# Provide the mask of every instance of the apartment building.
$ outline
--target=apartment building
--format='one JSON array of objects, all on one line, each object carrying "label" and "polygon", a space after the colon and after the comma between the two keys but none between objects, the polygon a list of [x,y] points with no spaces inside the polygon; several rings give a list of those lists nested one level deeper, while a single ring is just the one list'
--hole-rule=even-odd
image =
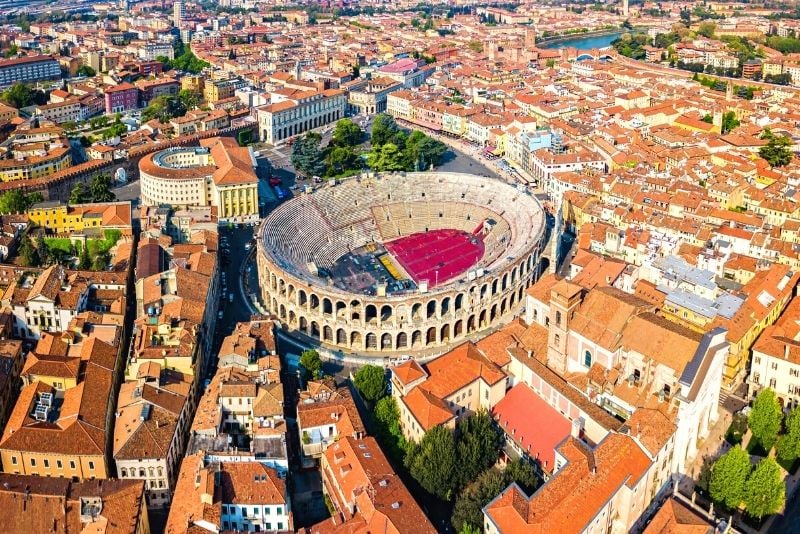
[{"label": "apartment building", "polygon": [[281,144],[290,138],[304,133],[312,129],[335,122],[345,117],[347,102],[347,94],[341,89],[313,90],[289,90],[272,93],[272,103],[256,109],[261,137],[262,141],[272,144]]},{"label": "apartment building", "polygon": [[357,438],[347,435],[328,448],[322,456],[321,468],[324,492],[328,496],[333,507],[332,517],[307,529],[310,534],[329,532],[334,528],[341,531],[372,531],[378,529],[387,532],[402,532],[433,533],[437,531],[392,468],[376,440],[371,437]]},{"label": "apartment building", "polygon": [[95,203],[89,204],[67,204],[56,201],[35,204],[25,212],[31,222],[56,234],[89,233],[101,233],[107,230],[118,230],[125,236],[132,236],[132,218],[130,202]]},{"label": "apartment building", "polygon": [[365,436],[365,428],[348,388],[337,388],[330,382],[319,382],[309,381],[305,391],[301,393],[297,407],[297,417],[298,431],[302,442],[303,464],[313,466],[331,444],[346,436],[359,438]]},{"label": "apartment building", "polygon": [[149,508],[162,509],[170,504],[180,464],[185,452],[186,438],[194,409],[195,399],[192,395],[192,376],[162,369],[157,362],[141,366],[136,380],[127,381],[121,386],[118,397],[114,428],[113,456],[118,477],[123,480],[134,479],[143,481],[145,485],[145,500]]},{"label": "apartment building", "polygon": [[800,328],[797,323],[800,316],[800,299],[793,297],[777,321],[762,332],[753,346],[750,370],[747,380],[749,397],[754,399],[761,390],[771,388],[781,400],[784,408],[793,408],[800,405]]},{"label": "apartment building", "polygon": [[293,521],[286,484],[276,471],[257,462],[207,462],[201,452],[183,459],[174,497],[165,530],[167,534],[214,533],[225,531],[267,532],[274,531],[293,531]]},{"label": "apartment building", "polygon": [[48,479],[37,476],[31,476],[0,474],[0,506],[3,510],[3,532],[10,534],[29,534],[33,532],[63,532],[108,531],[110,524],[118,534],[150,534],[151,530],[148,513],[145,505],[143,484],[138,481],[106,480],[92,480],[80,482]]},{"label": "apartment building", "polygon": [[87,337],[78,341],[46,336],[37,344],[33,357],[28,358],[22,371],[25,384],[12,411],[0,442],[0,455],[4,473],[68,478],[76,481],[111,478],[107,453],[112,437],[111,426],[114,414],[114,396],[115,376],[120,361],[118,347],[96,337]]},{"label": "apartment building", "polygon": [[392,368],[392,394],[397,402],[400,414],[400,426],[407,440],[418,442],[427,431],[439,424],[454,429],[458,421],[481,409],[489,411],[504,397],[507,386],[507,375],[472,342],[466,342],[447,353],[425,364],[410,360]]},{"label": "apartment building", "polygon": [[61,72],[59,64],[52,56],[46,55],[34,55],[2,60],[0,60],[0,87],[7,87],[19,82],[33,82],[61,78]]}]

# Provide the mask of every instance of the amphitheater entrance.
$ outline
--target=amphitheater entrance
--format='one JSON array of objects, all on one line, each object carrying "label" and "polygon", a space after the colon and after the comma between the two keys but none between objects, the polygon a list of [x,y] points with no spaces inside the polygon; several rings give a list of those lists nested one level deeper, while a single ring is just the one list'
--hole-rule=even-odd
[{"label": "amphitheater entrance", "polygon": [[391,334],[387,333],[384,333],[381,337],[381,350],[391,350],[392,348],[392,338]]},{"label": "amphitheater entrance", "polygon": [[366,349],[369,350],[376,350],[378,347],[376,334],[375,334],[371,332],[366,335]]},{"label": "amphitheater entrance", "polygon": [[400,332],[397,336],[396,348],[399,349],[407,348],[408,346],[408,337],[406,333],[404,332]]},{"label": "amphitheater entrance", "polygon": [[351,340],[350,344],[352,349],[358,350],[363,347],[363,343],[362,334],[358,331],[353,331],[350,336]]},{"label": "amphitheater entrance", "polygon": [[420,330],[415,330],[412,334],[412,348],[417,348],[421,346],[422,344],[422,334]]},{"label": "amphitheater entrance", "polygon": [[341,346],[343,345],[347,345],[347,335],[345,331],[345,330],[341,328],[337,330],[336,335],[336,344]]}]

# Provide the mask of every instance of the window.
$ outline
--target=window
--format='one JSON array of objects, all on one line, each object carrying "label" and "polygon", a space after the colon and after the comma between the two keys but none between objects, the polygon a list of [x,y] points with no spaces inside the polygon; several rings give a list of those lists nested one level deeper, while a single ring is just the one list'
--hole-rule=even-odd
[{"label": "window", "polygon": [[592,355],[590,351],[586,349],[584,356],[584,366],[589,367],[591,367],[592,363]]},{"label": "window", "polygon": [[770,380],[769,387],[774,389],[776,386],[776,380],[775,378],[771,378]]},{"label": "window", "polygon": [[560,311],[556,311],[556,324],[557,326],[561,326],[561,320],[562,318],[561,313]]},{"label": "window", "polygon": [[70,467],[73,471],[74,470],[76,469],[76,465],[74,461],[71,460],[70,463]]},{"label": "window", "polygon": [[48,459],[44,459],[43,462],[43,464],[45,468],[49,468],[50,467]]},{"label": "window", "polygon": [[[277,515],[282,515],[283,513],[282,506],[281,508],[280,506],[276,508],[276,511]],[[279,523],[279,527],[277,528],[281,529],[284,527],[280,526],[283,524],[281,523]]]},{"label": "window", "polygon": [[12,465],[17,465],[17,457],[12,455],[11,460]]},{"label": "window", "polygon": [[95,469],[94,462],[89,460],[88,465],[89,470],[93,470]]},{"label": "window", "polygon": [[280,522],[280,520],[277,524],[277,528],[278,530],[282,530],[284,529],[283,522]]},{"label": "window", "polygon": [[761,359],[760,356],[756,356],[755,358],[754,356],[754,362],[755,364],[759,364],[761,363]]},{"label": "window", "polygon": [[264,508],[264,514],[266,515],[270,515],[271,513],[270,507],[266,506]]},{"label": "window", "polygon": [[554,337],[554,344],[558,345],[559,343],[560,345],[560,336],[559,334],[555,334]]}]

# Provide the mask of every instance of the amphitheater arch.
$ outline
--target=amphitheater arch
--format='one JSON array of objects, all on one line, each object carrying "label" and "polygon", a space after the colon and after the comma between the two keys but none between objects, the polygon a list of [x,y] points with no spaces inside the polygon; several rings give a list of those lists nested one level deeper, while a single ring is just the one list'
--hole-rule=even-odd
[{"label": "amphitheater arch", "polygon": [[488,284],[483,284],[480,289],[480,299],[481,301],[485,299],[488,289]]},{"label": "amphitheater arch", "polygon": [[369,324],[369,323],[376,322],[377,318],[377,307],[372,304],[368,304],[365,309],[365,322]]},{"label": "amphitheater arch", "polygon": [[286,284],[284,280],[280,278],[279,277],[278,290],[279,294],[284,295],[285,297],[286,291]]},{"label": "amphitheater arch", "polygon": [[405,332],[401,332],[397,334],[395,349],[399,349],[406,348],[408,347],[408,336]]},{"label": "amphitheater arch", "polygon": [[278,311],[278,302],[276,298],[274,296],[272,299],[272,305],[270,308],[270,309],[273,313],[277,313]]},{"label": "amphitheater arch", "polygon": [[333,340],[333,331],[331,327],[327,325],[326,324],[323,328],[323,340],[325,341],[332,342]]},{"label": "amphitheater arch", "polygon": [[526,261],[523,261],[519,266],[519,273],[520,277],[523,277],[525,273]]},{"label": "amphitheater arch", "polygon": [[316,294],[312,292],[310,295],[310,309],[315,311],[318,307],[319,309],[320,302],[319,298]]},{"label": "amphitheater arch", "polygon": [[501,316],[505,314],[506,313],[507,299],[505,298],[501,301],[500,310],[500,314]]},{"label": "amphitheater arch", "polygon": [[453,331],[453,338],[456,339],[463,335],[463,320],[458,319],[454,324]]},{"label": "amphitheater arch", "polygon": [[285,319],[287,317],[287,313],[286,308],[284,304],[281,304],[279,308],[279,316],[281,319]]},{"label": "amphitheater arch", "polygon": [[491,295],[493,296],[497,294],[498,288],[498,284],[499,280],[498,279],[494,279],[492,283],[491,290]]},{"label": "amphitheater arch", "polygon": [[351,342],[351,348],[355,349],[359,349],[363,348],[363,343],[362,336],[361,332],[355,330],[352,331],[350,336]]},{"label": "amphitheater arch", "polygon": [[308,322],[305,316],[300,316],[299,325],[299,330],[304,333],[308,332]]},{"label": "amphitheater arch", "polygon": [[361,305],[360,301],[356,300],[352,300],[350,303],[350,317],[351,321],[361,321]]},{"label": "amphitheater arch", "polygon": [[298,305],[304,308],[307,308],[308,298],[306,291],[302,289],[301,288],[298,292]]},{"label": "amphitheater arch", "polygon": [[473,313],[473,315],[470,315],[467,321],[467,332],[468,334],[474,332],[476,329],[476,317]]},{"label": "amphitheater arch", "polygon": [[385,333],[381,336],[381,350],[390,350],[393,348],[392,345],[392,336],[389,332]]},{"label": "amphitheater arch", "polygon": [[517,267],[514,267],[511,272],[511,281],[510,281],[512,285],[516,282],[517,276]]},{"label": "amphitheater arch", "polygon": [[411,319],[412,321],[417,320],[422,320],[421,311],[422,304],[418,302],[417,302],[412,305],[411,312]]},{"label": "amphitheater arch", "polygon": [[462,310],[463,308],[464,303],[464,299],[465,297],[463,293],[460,293],[456,295],[454,302],[454,310],[456,313]]},{"label": "amphitheater arch", "polygon": [[437,331],[436,327],[431,327],[427,329],[426,340],[426,346],[437,343],[436,342],[436,331]]},{"label": "amphitheater arch", "polygon": [[386,304],[381,307],[380,314],[380,319],[382,323],[390,321],[393,319],[394,311],[391,305]]},{"label": "amphitheater arch", "polygon": [[511,296],[509,302],[510,307],[512,307],[513,308],[516,302],[516,291],[515,291],[511,293]]},{"label": "amphitheater arch", "polygon": [[377,337],[375,333],[371,332],[368,332],[366,336],[366,349],[369,350],[374,350],[378,348],[377,345]]},{"label": "amphitheater arch", "polygon": [[429,300],[426,306],[426,315],[427,319],[431,319],[435,317],[436,315],[436,306],[437,302],[434,298],[434,300]]},{"label": "amphitheater arch", "polygon": [[294,327],[296,325],[297,319],[296,313],[292,310],[289,311],[288,319],[289,325]]},{"label": "amphitheater arch", "polygon": [[502,278],[501,290],[504,291],[507,289],[508,283],[508,278],[509,274],[507,273],[505,273]]},{"label": "amphitheater arch", "polygon": [[524,297],[523,298],[525,288],[524,287],[520,287],[518,291],[518,298],[520,302],[522,302]]},{"label": "amphitheater arch", "polygon": [[422,334],[420,330],[416,330],[412,332],[412,342],[411,344],[413,348],[419,347],[422,343]]},{"label": "amphitheater arch", "polygon": [[271,272],[270,276],[270,280],[269,284],[271,289],[274,291],[277,287],[277,278],[275,274]]},{"label": "amphitheater arch", "polygon": [[451,301],[451,297],[447,296],[442,299],[440,305],[440,316],[445,316],[450,310]]},{"label": "amphitheater arch", "polygon": [[489,324],[492,324],[497,318],[497,304],[494,304],[491,308],[489,319]]},{"label": "amphitheater arch", "polygon": [[441,327],[440,332],[440,342],[445,343],[449,341],[450,339],[450,332],[451,332],[449,323],[446,323]]},{"label": "amphitheater arch", "polygon": [[323,315],[332,315],[333,311],[333,305],[331,299],[330,299],[326,297],[322,299],[322,311]]},{"label": "amphitheater arch", "polygon": [[313,337],[315,338],[319,338],[320,336],[320,332],[319,325],[316,321],[312,321],[309,334]]},{"label": "amphitheater arch", "polygon": [[346,303],[340,300],[337,300],[335,304],[335,316],[338,318],[342,317],[346,317],[346,307],[347,309]]},{"label": "amphitheater arch", "polygon": [[483,328],[488,325],[487,320],[486,322],[487,312],[485,309],[480,312],[478,323],[478,328]]},{"label": "amphitheater arch", "polygon": [[291,301],[294,301],[296,296],[296,290],[294,285],[290,283],[289,285],[288,283],[287,299]]},{"label": "amphitheater arch", "polygon": [[336,332],[336,344],[339,345],[347,345],[347,335],[344,329],[343,328],[339,328]]}]

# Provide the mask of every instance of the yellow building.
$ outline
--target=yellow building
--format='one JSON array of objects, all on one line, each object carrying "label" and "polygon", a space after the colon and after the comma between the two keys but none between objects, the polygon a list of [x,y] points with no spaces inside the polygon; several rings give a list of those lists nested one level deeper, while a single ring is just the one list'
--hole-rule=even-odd
[{"label": "yellow building", "polygon": [[44,177],[65,169],[71,166],[72,162],[69,148],[62,147],[50,151],[45,155],[41,156],[32,154],[18,158],[0,160],[0,181],[4,182],[27,179],[34,179]]},{"label": "yellow building", "polygon": [[203,95],[206,102],[211,103],[228,98],[233,97],[235,93],[234,83],[229,80],[220,80],[218,81],[207,81],[204,85]]},{"label": "yellow building", "polygon": [[0,442],[0,458],[4,473],[70,478],[77,481],[109,478],[109,472],[105,454],[106,446],[111,436],[112,403],[115,367],[118,355],[115,347],[96,338],[83,340],[78,356],[62,355],[57,351],[50,355],[39,344],[36,349],[44,351],[31,363],[26,362],[23,372],[24,386],[9,419]]},{"label": "yellow building", "polygon": [[38,203],[26,211],[31,223],[49,230],[57,234],[67,234],[75,232],[84,232],[88,230],[98,230],[117,229],[122,231],[126,236],[131,234],[131,210],[129,202],[121,202],[68,205],[54,201]]}]

